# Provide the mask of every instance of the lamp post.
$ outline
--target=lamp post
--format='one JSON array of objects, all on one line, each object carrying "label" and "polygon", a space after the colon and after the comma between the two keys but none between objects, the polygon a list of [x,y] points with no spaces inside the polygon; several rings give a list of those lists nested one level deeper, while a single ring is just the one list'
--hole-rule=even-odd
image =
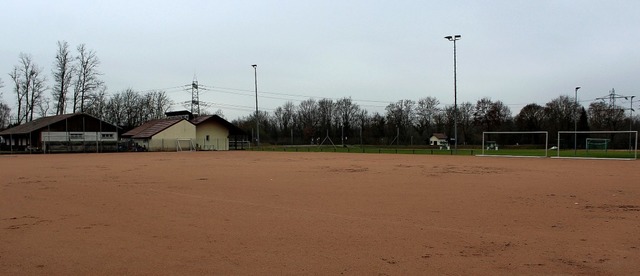
[{"label": "lamp post", "polygon": [[255,116],[256,122],[256,145],[258,146],[260,145],[259,130],[259,119],[258,100],[258,92],[257,73],[257,64],[253,64],[252,66],[254,69],[255,90],[256,112]]},{"label": "lamp post", "polygon": [[345,147],[344,140],[345,140],[344,137],[344,125],[345,124],[341,123],[341,139],[342,147]]},{"label": "lamp post", "polygon": [[577,152],[577,123],[578,117],[576,113],[577,113],[578,107],[577,93],[578,91],[581,87],[579,86],[575,88],[575,94],[574,98],[575,102],[575,106],[576,110],[575,109],[573,116],[574,114],[574,156],[576,156]]},{"label": "lamp post", "polygon": [[458,141],[457,132],[457,119],[458,115],[457,106],[457,66],[456,45],[456,41],[460,39],[461,39],[461,35],[455,35],[451,36],[445,36],[445,40],[446,39],[453,42],[453,52],[454,74],[454,138],[455,142],[454,147],[455,152],[457,153],[457,145]]}]

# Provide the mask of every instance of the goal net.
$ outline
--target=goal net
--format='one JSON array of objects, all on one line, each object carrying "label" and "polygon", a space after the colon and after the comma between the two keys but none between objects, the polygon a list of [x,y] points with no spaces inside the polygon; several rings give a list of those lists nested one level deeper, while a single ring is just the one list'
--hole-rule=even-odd
[{"label": "goal net", "polygon": [[511,132],[483,132],[482,141],[482,148],[480,156],[493,156],[516,157],[547,157],[548,155],[549,143],[548,145],[549,136],[547,131],[513,131]]},{"label": "goal net", "polygon": [[176,139],[176,151],[180,152],[181,151],[195,151],[196,149],[192,139]]},{"label": "goal net", "polygon": [[558,149],[556,155],[557,158],[577,158],[600,159],[612,159],[633,160],[637,159],[638,131],[559,131],[558,136],[557,145]]},{"label": "goal net", "polygon": [[601,138],[586,138],[586,144],[585,142],[587,152],[595,150],[602,150],[607,151],[610,140],[611,139]]}]

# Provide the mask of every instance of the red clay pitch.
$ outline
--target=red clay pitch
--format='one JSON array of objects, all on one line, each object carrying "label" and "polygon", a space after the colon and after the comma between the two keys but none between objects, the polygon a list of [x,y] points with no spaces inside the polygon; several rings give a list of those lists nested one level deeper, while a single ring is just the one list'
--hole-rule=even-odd
[{"label": "red clay pitch", "polygon": [[0,156],[0,275],[36,274],[51,275],[196,274],[239,275],[307,274],[396,275],[445,274],[466,275],[567,274],[640,275],[640,171],[637,161],[486,158],[450,156],[319,153],[227,152],[72,154]]}]

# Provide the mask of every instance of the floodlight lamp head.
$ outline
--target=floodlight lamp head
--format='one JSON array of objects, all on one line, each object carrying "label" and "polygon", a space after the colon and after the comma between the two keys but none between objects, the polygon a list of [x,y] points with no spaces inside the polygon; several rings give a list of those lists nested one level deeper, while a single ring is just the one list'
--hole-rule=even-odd
[{"label": "floodlight lamp head", "polygon": [[580,89],[582,87],[578,86],[575,88],[576,91]]},{"label": "floodlight lamp head", "polygon": [[257,66],[257,64],[250,65],[253,67],[256,68]]},{"label": "floodlight lamp head", "polygon": [[444,38],[450,41],[455,41],[460,39],[461,37],[461,35],[455,35],[451,36],[445,36]]}]

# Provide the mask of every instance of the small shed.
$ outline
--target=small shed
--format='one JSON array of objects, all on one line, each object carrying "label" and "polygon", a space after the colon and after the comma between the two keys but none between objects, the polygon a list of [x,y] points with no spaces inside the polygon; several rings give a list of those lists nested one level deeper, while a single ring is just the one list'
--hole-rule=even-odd
[{"label": "small shed", "polygon": [[448,138],[446,134],[442,133],[433,133],[429,140],[429,144],[433,146],[444,146],[448,145]]},{"label": "small shed", "polygon": [[158,119],[149,121],[121,135],[123,139],[128,139],[133,145],[133,149],[142,149],[150,151],[168,151],[195,150],[196,132],[196,126],[189,121],[183,118],[174,118],[170,119]]}]

